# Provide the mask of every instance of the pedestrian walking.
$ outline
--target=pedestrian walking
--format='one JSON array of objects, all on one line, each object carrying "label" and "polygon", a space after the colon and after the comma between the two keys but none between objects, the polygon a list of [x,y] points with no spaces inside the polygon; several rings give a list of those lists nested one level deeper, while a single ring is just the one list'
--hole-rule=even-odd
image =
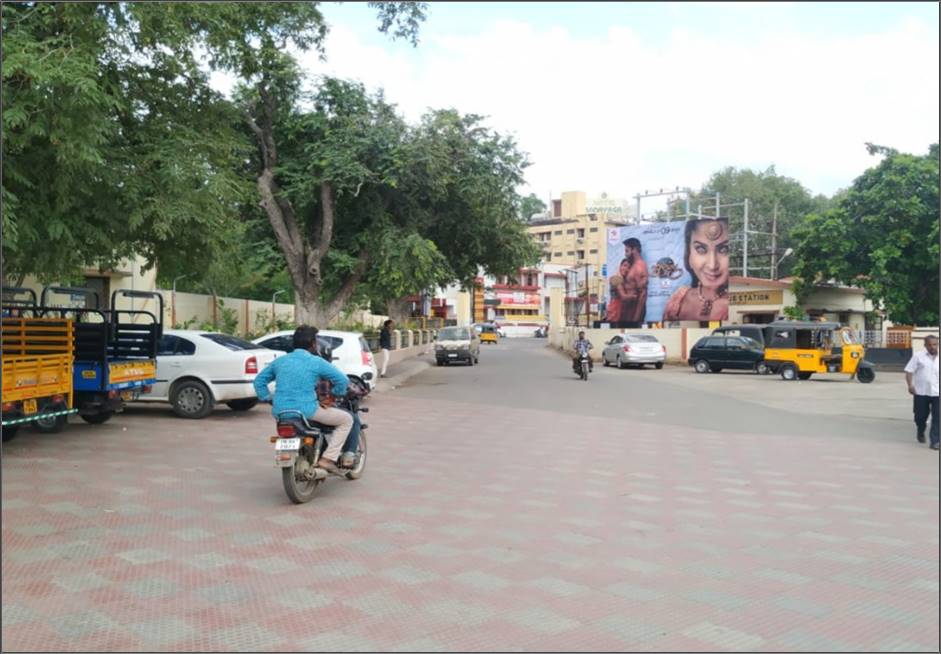
[{"label": "pedestrian walking", "polygon": [[938,338],[932,334],[924,338],[924,350],[914,354],[904,369],[909,393],[913,396],[913,409],[917,440],[921,443],[925,443],[925,431],[929,414],[931,418],[929,435],[931,449],[939,450],[939,442],[939,386]]},{"label": "pedestrian walking", "polygon": [[385,377],[392,347],[392,330],[394,325],[394,321],[390,319],[384,322],[380,335],[379,341],[381,352],[381,367],[379,372],[381,379]]}]

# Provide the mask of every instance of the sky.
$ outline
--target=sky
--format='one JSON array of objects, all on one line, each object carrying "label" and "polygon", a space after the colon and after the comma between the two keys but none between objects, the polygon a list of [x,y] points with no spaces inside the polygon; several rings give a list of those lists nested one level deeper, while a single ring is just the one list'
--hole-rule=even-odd
[{"label": "sky", "polygon": [[923,154],[939,137],[939,12],[937,3],[718,3],[432,3],[417,46],[380,34],[374,12],[365,3],[325,4],[323,10],[330,27],[324,63],[311,53],[299,55],[304,68],[313,73],[360,80],[371,90],[381,89],[407,119],[415,122],[428,108],[450,108],[486,116],[487,126],[514,137],[531,160],[522,194],[533,192],[545,200],[570,190],[627,198],[646,190],[679,187],[701,188],[713,173],[727,166],[763,170],[774,164],[777,173],[797,179],[814,194],[833,195],[878,161],[866,153],[865,141]]}]

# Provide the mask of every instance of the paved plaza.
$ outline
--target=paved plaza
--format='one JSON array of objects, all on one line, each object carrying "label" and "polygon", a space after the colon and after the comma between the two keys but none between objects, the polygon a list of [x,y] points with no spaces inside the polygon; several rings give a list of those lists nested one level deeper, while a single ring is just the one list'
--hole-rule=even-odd
[{"label": "paved plaza", "polygon": [[[360,481],[330,480],[312,503],[295,507],[285,497],[268,438],[274,425],[265,406],[241,416],[222,407],[202,422],[176,419],[166,406],[136,406],[101,427],[75,421],[59,436],[23,431],[2,449],[3,651],[284,651],[479,651],[551,650],[777,651],[937,651],[939,646],[938,456],[915,444],[908,416],[899,417],[897,430],[858,438],[838,432],[839,416],[822,416],[834,433],[809,433],[797,427],[801,407],[791,406],[796,428],[722,430],[684,424],[682,401],[676,401],[676,421],[635,408],[589,415],[575,409],[622,383],[627,407],[634,392],[667,394],[690,385],[668,381],[689,371],[600,371],[586,385],[567,372],[565,360],[530,341],[484,351],[476,368],[429,368],[398,388],[369,397],[369,463]],[[537,383],[543,401],[512,404],[513,388]],[[740,406],[741,415],[778,407]]]}]

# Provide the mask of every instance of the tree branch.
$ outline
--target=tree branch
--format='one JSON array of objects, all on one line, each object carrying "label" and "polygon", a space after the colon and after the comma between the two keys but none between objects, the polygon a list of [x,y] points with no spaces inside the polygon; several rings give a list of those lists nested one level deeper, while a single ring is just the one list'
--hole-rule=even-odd
[{"label": "tree branch", "polygon": [[331,317],[336,315],[346,305],[366,271],[367,265],[369,261],[369,251],[364,248],[359,253],[356,264],[352,273],[343,283],[329,306],[329,313]]}]

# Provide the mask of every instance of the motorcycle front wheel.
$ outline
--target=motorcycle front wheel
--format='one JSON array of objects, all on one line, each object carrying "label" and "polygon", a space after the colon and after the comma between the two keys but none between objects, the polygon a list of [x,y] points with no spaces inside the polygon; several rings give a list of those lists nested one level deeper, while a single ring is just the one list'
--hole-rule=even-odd
[{"label": "motorcycle front wheel", "polygon": [[360,432],[359,442],[356,454],[357,458],[355,467],[346,473],[347,479],[352,480],[359,479],[362,475],[366,466],[367,452],[367,446],[365,433]]},{"label": "motorcycle front wheel", "polygon": [[305,446],[299,451],[293,467],[281,469],[284,489],[288,497],[293,503],[298,504],[309,502],[313,497],[318,487],[324,480],[307,477],[307,473],[313,471],[313,449],[309,446]]}]

